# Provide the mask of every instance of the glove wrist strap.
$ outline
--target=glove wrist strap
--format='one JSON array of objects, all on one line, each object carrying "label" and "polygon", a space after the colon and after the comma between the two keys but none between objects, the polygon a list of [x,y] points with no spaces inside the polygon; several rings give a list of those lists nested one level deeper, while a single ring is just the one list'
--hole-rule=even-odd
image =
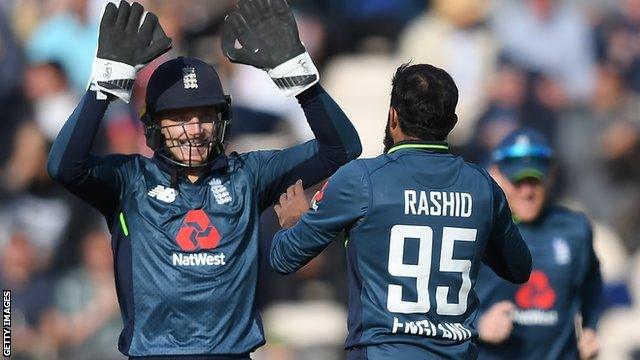
[{"label": "glove wrist strap", "polygon": [[107,98],[107,95],[112,95],[121,99],[127,103],[129,103],[137,71],[135,67],[128,64],[110,60],[102,59],[95,57],[92,66],[92,75],[90,83],[90,89],[96,91],[97,98],[102,100]]},{"label": "glove wrist strap", "polygon": [[289,60],[268,71],[268,74],[285,96],[292,97],[300,93],[313,85],[319,81],[319,73],[308,53],[305,52]]}]

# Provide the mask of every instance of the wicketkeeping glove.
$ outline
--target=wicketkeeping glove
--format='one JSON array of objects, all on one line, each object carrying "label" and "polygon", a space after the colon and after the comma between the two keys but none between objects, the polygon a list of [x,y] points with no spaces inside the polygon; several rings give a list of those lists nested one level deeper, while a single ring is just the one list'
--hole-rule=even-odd
[{"label": "wicketkeeping glove", "polygon": [[[222,37],[222,51],[232,62],[245,64],[266,70],[271,78],[286,96],[291,97],[310,87],[319,80],[319,73],[300,40],[295,20],[286,0],[240,0],[236,9],[225,18]],[[242,47],[236,49],[236,39]]]},{"label": "wicketkeeping glove", "polygon": [[170,50],[172,41],[164,32],[158,22],[157,16],[149,12],[144,13],[144,8],[138,3],[129,4],[125,1],[121,1],[117,9],[114,3],[108,3],[104,10],[100,25],[97,52],[93,62],[90,88],[96,91],[99,99],[106,99],[109,94],[121,99],[128,103],[130,99],[137,71],[156,58]]}]

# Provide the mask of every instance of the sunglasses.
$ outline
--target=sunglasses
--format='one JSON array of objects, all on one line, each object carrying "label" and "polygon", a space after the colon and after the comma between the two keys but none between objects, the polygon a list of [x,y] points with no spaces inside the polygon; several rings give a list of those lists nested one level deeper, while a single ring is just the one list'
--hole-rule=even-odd
[{"label": "sunglasses", "polygon": [[553,156],[553,151],[549,147],[536,145],[526,145],[516,144],[506,148],[497,150],[492,153],[492,158],[494,162],[511,161],[527,158],[545,160],[550,160]]}]

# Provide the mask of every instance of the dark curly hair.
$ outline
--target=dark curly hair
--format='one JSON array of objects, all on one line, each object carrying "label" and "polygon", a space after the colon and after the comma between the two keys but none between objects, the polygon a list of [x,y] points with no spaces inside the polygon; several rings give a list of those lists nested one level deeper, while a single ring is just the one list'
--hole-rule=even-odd
[{"label": "dark curly hair", "polygon": [[424,64],[411,65],[407,62],[398,68],[392,80],[391,105],[396,111],[398,115],[400,128],[405,135],[428,141],[444,141],[457,122],[455,111],[458,100],[458,90],[451,76],[445,71],[432,65]]}]

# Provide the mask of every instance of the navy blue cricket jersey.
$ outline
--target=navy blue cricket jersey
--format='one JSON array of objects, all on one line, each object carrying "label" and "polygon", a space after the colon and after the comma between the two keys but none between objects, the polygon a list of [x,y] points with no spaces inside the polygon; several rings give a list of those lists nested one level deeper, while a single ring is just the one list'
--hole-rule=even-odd
[{"label": "navy blue cricket jersey", "polygon": [[479,359],[513,359],[534,360],[579,359],[575,329],[575,316],[581,313],[583,326],[596,330],[599,314],[602,283],[598,260],[592,247],[592,231],[588,219],[582,214],[558,206],[548,206],[534,223],[518,223],[519,229],[531,252],[533,261],[533,268],[530,279],[526,284],[518,285],[510,284],[498,278],[486,266],[481,268],[478,280],[478,293],[481,303],[481,315],[497,302],[508,300],[517,305],[513,319],[514,325],[512,335],[500,345],[479,344],[480,352]]},{"label": "navy blue cricket jersey", "polygon": [[412,141],[396,144],[388,153],[375,158],[352,161],[340,169],[314,198],[311,210],[303,215],[294,227],[276,233],[272,244],[270,262],[277,271],[287,274],[296,271],[325,248],[343,229],[347,230],[348,275],[350,288],[347,348],[349,359],[470,359],[476,356],[474,321],[479,307],[474,288],[480,263],[484,261],[505,279],[520,283],[527,281],[531,266],[530,254],[512,219],[504,194],[483,168],[463,162],[462,158],[448,153],[446,143],[425,143]]},{"label": "navy blue cricket jersey", "polygon": [[151,159],[138,155],[90,156],[90,148],[109,101],[97,100],[94,92],[88,91],[57,137],[50,154],[48,169],[54,179],[102,212],[111,230],[117,292],[124,325],[119,341],[119,350],[129,356],[171,355],[172,360],[181,355],[246,355],[264,343],[263,331],[255,300],[258,265],[258,226],[260,212],[275,202],[281,193],[299,178],[310,186],[328,177],[342,165],[360,155],[361,145],[355,129],[334,101],[318,84],[297,96],[317,139],[285,150],[252,152],[219,157],[194,184],[181,176],[175,186],[171,179],[176,169],[156,157]]}]

